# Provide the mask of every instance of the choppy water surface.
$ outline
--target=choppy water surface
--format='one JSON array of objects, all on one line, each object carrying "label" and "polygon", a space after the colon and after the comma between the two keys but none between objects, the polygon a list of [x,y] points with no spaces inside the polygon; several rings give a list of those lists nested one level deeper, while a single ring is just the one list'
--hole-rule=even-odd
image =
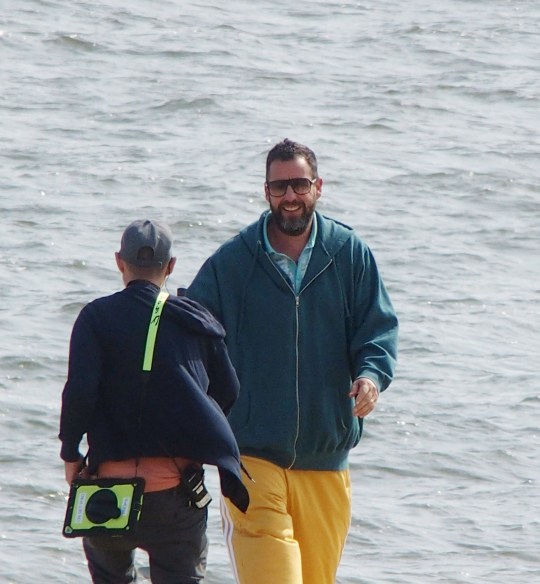
[{"label": "choppy water surface", "polygon": [[[324,184],[320,210],[357,228],[374,250],[402,322],[399,375],[369,420],[364,439],[351,457],[354,486],[354,520],[338,577],[339,584],[531,583],[540,577],[539,429],[540,195],[538,171],[540,8],[533,0],[375,2],[319,1],[303,4],[240,0],[229,2],[66,2],[62,0],[0,1],[1,212],[0,249],[0,581],[9,584],[89,582],[79,541],[61,538],[66,492],[56,435],[70,329],[79,309],[93,297],[111,292],[121,285],[112,260],[124,225],[145,215],[169,221],[177,237],[178,265],[169,289],[188,284],[207,255],[265,208],[262,189],[265,152],[284,136],[307,143],[318,153]],[[209,584],[233,583],[221,533],[217,501],[210,513]],[[215,477],[210,472],[210,485],[218,501]]]}]

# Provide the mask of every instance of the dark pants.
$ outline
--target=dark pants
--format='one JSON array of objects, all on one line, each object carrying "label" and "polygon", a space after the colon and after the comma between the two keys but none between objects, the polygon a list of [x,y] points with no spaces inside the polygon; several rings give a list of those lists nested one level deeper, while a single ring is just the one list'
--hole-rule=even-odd
[{"label": "dark pants", "polygon": [[137,532],[133,535],[117,537],[98,536],[83,538],[83,546],[88,562],[89,570],[94,584],[126,584],[138,581],[134,563],[135,548],[139,548],[148,552],[151,578],[152,584],[190,584],[202,582],[205,574],[208,545],[206,536],[207,516],[207,508],[201,510],[187,505],[189,500],[179,487],[145,494]]}]

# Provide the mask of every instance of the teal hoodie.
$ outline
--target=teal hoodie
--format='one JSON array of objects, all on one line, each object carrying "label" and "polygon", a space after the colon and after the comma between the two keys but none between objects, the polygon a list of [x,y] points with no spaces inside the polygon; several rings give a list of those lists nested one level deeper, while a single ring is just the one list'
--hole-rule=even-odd
[{"label": "teal hoodie", "polygon": [[311,470],[335,470],[347,468],[348,451],[359,442],[363,422],[352,415],[353,400],[348,395],[353,380],[360,376],[371,378],[382,392],[391,382],[396,361],[398,322],[370,249],[350,228],[317,213],[318,231],[312,254],[300,291],[296,294],[285,276],[268,257],[263,244],[263,224],[266,211],[259,220],[222,245],[203,265],[186,294],[206,306],[225,327],[228,351],[240,381],[240,395],[228,416],[242,454],[264,458],[284,468]]}]

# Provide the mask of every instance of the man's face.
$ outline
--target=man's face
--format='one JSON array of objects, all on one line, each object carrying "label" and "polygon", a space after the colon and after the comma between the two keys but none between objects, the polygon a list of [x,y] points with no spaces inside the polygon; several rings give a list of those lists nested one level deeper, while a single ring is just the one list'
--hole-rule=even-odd
[{"label": "man's face", "polygon": [[265,186],[265,195],[270,207],[275,222],[280,231],[287,235],[296,236],[303,234],[311,225],[313,213],[315,209],[317,200],[321,194],[322,179],[318,178],[310,186],[305,194],[297,194],[291,185],[287,186],[284,196],[273,196],[270,183],[281,180],[304,179],[313,180],[313,173],[307,161],[301,156],[292,160],[276,160],[270,165]]}]

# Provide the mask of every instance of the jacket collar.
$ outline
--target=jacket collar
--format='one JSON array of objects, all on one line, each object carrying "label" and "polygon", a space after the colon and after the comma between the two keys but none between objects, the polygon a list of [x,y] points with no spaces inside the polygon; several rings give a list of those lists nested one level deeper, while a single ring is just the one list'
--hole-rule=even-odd
[{"label": "jacket collar", "polygon": [[[315,247],[322,246],[326,254],[332,257],[336,255],[342,247],[353,236],[353,230],[348,226],[339,222],[322,215],[316,210],[318,230]],[[265,217],[270,211],[266,210],[261,215],[257,221],[241,230],[239,235],[248,247],[254,253],[258,243],[264,248],[264,239],[263,230]]]},{"label": "jacket collar", "polygon": [[[316,211],[318,230],[314,248],[302,285],[302,289],[330,265],[334,257],[339,251],[353,236],[353,230],[349,227],[325,216]],[[265,218],[270,211],[266,210],[261,215],[258,220],[242,230],[239,235],[241,239],[248,248],[253,257],[253,263],[259,262],[278,286],[283,287],[287,285],[267,256],[264,251],[264,235],[263,231]]]}]

